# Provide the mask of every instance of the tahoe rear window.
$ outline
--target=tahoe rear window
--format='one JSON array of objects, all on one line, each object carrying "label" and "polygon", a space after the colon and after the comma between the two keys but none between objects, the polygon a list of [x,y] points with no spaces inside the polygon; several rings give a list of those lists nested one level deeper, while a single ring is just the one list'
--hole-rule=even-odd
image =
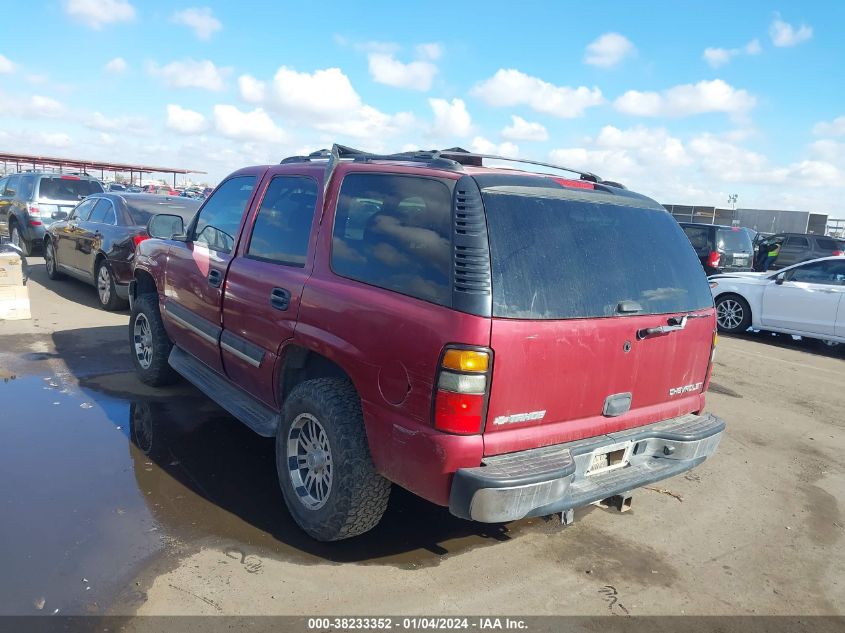
[{"label": "tahoe rear window", "polygon": [[502,186],[483,189],[482,194],[487,215],[493,278],[493,316],[528,319],[559,319],[615,316],[620,302],[629,301],[639,304],[642,314],[685,312],[710,307],[713,301],[705,275],[682,229],[669,213],[660,208],[648,208],[648,202],[596,193],[587,194],[548,188]]},{"label": "tahoe rear window", "polygon": [[42,177],[39,186],[39,197],[45,199],[69,201],[78,201],[89,195],[97,193],[102,193],[103,189],[99,182],[92,180],[87,180],[71,178],[64,178],[58,177]]}]

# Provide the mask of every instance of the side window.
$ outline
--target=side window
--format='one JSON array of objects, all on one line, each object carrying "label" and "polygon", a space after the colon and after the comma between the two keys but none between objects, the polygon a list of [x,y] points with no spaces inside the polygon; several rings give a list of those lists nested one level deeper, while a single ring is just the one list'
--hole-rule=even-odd
[{"label": "side window", "polygon": [[[822,261],[808,264],[792,269],[787,280],[794,282],[814,283],[818,284],[839,285],[838,281],[838,277],[845,278],[845,270],[841,270],[837,267],[841,262],[829,261]],[[842,267],[845,268],[844,262]]]},{"label": "side window", "polygon": [[833,251],[838,250],[836,242],[833,239],[825,237],[815,237],[817,247],[821,250],[829,251]]},{"label": "side window", "polygon": [[68,220],[73,220],[86,221],[95,205],[97,200],[95,199],[90,199],[84,201],[75,207]]},{"label": "side window", "polygon": [[699,254],[708,252],[711,250],[709,244],[709,229],[705,227],[700,227],[684,226],[683,229],[690,241],[693,247]]},{"label": "side window", "polygon": [[785,245],[786,247],[795,248],[809,248],[809,242],[807,238],[791,236],[792,237],[787,238]]},{"label": "side window", "polygon": [[28,200],[32,199],[34,192],[35,176],[31,175],[26,175],[22,177],[20,187],[20,193],[22,198]]},{"label": "side window", "polygon": [[247,255],[256,258],[289,265],[304,266],[317,197],[317,183],[312,178],[291,176],[277,176],[271,181],[260,207],[255,221]]},{"label": "side window", "polygon": [[8,179],[7,177],[3,177],[5,178],[0,178],[0,196],[6,195],[5,194],[5,190]]},{"label": "side window", "polygon": [[231,252],[239,225],[246,206],[250,198],[255,185],[255,176],[242,176],[229,179],[220,185],[214,192],[200,212],[194,231],[194,242],[206,244],[209,249],[226,253]]},{"label": "side window", "polygon": [[110,200],[100,198],[96,200],[96,206],[89,216],[88,221],[103,224],[115,224],[115,215],[113,206]]},{"label": "side window", "polygon": [[332,268],[339,275],[443,305],[450,304],[451,230],[451,193],[449,187],[439,180],[409,176],[381,174],[349,174],[342,183],[334,222],[331,260]]},{"label": "side window", "polygon": [[21,176],[17,175],[10,176],[6,185],[5,196],[13,197],[16,196],[19,188]]}]

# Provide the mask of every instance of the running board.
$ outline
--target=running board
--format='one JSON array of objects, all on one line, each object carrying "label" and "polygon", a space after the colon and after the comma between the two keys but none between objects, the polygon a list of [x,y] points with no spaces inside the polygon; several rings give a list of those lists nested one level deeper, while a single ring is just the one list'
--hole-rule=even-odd
[{"label": "running board", "polygon": [[274,438],[280,417],[277,413],[255,398],[227,380],[185,351],[174,345],[169,356],[168,363],[177,372],[220,406],[261,436]]}]

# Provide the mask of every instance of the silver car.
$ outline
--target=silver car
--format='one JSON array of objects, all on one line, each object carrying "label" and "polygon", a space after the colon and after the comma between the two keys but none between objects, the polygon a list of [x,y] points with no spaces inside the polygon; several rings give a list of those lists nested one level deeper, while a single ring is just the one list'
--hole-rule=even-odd
[{"label": "silver car", "polygon": [[103,192],[103,187],[97,179],[86,175],[64,174],[44,172],[26,172],[6,175],[0,178],[0,236],[8,237],[26,255],[31,254],[34,248],[41,245],[47,228],[55,221],[66,218],[79,201],[91,194]]}]

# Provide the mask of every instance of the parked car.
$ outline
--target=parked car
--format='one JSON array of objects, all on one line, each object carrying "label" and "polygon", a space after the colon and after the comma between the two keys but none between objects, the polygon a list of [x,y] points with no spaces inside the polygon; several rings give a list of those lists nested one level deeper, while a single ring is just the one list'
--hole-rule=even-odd
[{"label": "parked car", "polygon": [[149,193],[154,194],[174,196],[179,196],[179,191],[167,185],[147,185],[142,188],[143,193]]},{"label": "parked car", "polygon": [[752,271],[754,246],[749,232],[740,227],[681,222],[680,224],[697,254],[707,276],[724,272],[743,271]]},{"label": "parked car", "polygon": [[158,195],[103,193],[90,196],[74,208],[67,219],[55,222],[50,226],[44,239],[44,253],[46,269],[50,279],[58,280],[66,274],[96,286],[100,305],[107,310],[115,310],[127,307],[128,282],[132,279],[131,266],[138,244],[148,238],[147,225],[151,217],[159,213],[174,214],[188,222],[200,205],[196,202],[185,198],[164,199]]},{"label": "parked car", "polygon": [[[337,146],[330,151],[242,169],[224,179],[184,229],[179,217],[159,215],[149,223],[153,238],[139,244],[130,291],[129,345],[137,374],[148,385],[163,385],[182,375],[259,434],[276,437],[278,478],[287,507],[298,524],[315,539],[329,541],[360,535],[380,522],[393,482],[465,519],[492,523],[561,512],[569,521],[571,509],[609,498],[620,508],[630,501],[629,490],[694,468],[715,451],[725,423],[703,410],[715,341],[715,311],[707,282],[681,228],[660,204],[585,173],[575,179],[471,165],[484,157],[457,151],[377,156]],[[595,248],[596,244],[650,243],[649,257],[632,248]]]},{"label": "parked car", "polygon": [[112,192],[123,192],[127,191],[127,186],[120,183],[113,182],[108,184],[107,191]]},{"label": "parked car", "polygon": [[761,329],[845,344],[845,257],[835,256],[800,263],[774,273],[752,273],[719,275],[709,278],[715,302],[719,330],[731,333],[742,333],[750,328]]},{"label": "parked car", "polygon": [[843,241],[832,237],[808,234],[788,233],[777,233],[760,242],[760,248],[754,270],[762,271],[763,256],[774,243],[780,244],[780,250],[776,260],[768,267],[772,270],[788,267],[798,263],[824,257],[841,255],[845,254],[845,247]]},{"label": "parked car", "polygon": [[60,174],[48,172],[27,172],[16,174],[11,174],[0,178],[0,235],[6,236],[26,255],[32,254],[33,248],[41,244],[48,228],[57,219],[65,217],[82,199],[91,194],[104,192],[101,184],[94,178],[83,175]]}]

